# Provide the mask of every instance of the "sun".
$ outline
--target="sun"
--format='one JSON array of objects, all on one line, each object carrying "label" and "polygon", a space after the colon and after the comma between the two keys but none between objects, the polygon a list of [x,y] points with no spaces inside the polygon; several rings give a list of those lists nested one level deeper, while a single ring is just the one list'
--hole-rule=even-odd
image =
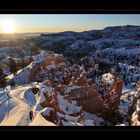
[{"label": "sun", "polygon": [[8,34],[12,33],[15,33],[16,29],[16,25],[14,21],[12,20],[5,19],[1,21],[1,29],[2,29],[4,33],[10,33]]}]

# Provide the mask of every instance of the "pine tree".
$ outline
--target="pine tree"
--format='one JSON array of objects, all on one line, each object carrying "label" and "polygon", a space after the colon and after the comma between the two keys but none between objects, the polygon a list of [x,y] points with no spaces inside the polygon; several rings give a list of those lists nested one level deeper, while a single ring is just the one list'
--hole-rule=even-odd
[{"label": "pine tree", "polygon": [[6,85],[6,78],[4,77],[0,79],[0,87],[5,87]]},{"label": "pine tree", "polygon": [[20,64],[20,67],[21,69],[25,67],[25,62],[23,57]]},{"label": "pine tree", "polygon": [[17,71],[17,68],[15,60],[12,58],[10,58],[9,68],[11,73],[13,73],[15,75]]},{"label": "pine tree", "polygon": [[5,87],[6,83],[6,79],[4,74],[2,68],[0,68],[0,87]]},{"label": "pine tree", "polygon": [[0,66],[0,76],[3,75],[3,70]]},{"label": "pine tree", "polygon": [[32,56],[31,56],[29,59],[30,63],[35,60],[33,58]]}]

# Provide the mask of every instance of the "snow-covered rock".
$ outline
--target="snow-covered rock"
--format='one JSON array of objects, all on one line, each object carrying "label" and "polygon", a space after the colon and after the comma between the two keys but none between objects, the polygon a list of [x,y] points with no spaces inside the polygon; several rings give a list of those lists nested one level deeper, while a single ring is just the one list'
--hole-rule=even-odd
[{"label": "snow-covered rock", "polygon": [[103,74],[102,76],[102,80],[106,82],[106,83],[113,84],[114,82],[114,76],[110,73],[106,73],[108,74]]},{"label": "snow-covered rock", "polygon": [[34,106],[36,103],[35,97],[32,91],[30,89],[26,91],[25,91],[20,94],[20,98],[26,101],[26,102],[30,102],[28,103]]}]

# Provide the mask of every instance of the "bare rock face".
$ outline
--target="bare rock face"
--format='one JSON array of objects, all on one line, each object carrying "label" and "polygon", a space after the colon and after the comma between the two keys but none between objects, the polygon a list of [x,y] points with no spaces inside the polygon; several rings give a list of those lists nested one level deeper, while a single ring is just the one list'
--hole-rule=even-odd
[{"label": "bare rock face", "polygon": [[41,112],[41,115],[47,120],[52,122],[56,122],[57,120],[57,116],[56,112],[53,108],[47,107],[48,108],[44,108]]},{"label": "bare rock face", "polygon": [[114,82],[110,91],[111,92],[106,93],[104,99],[104,109],[102,113],[105,119],[111,118],[112,114],[115,114],[113,113],[117,112],[119,103],[120,103],[120,99],[122,91],[123,86],[123,82],[121,78],[120,77],[116,77],[115,79],[114,77]]},{"label": "bare rock face", "polygon": [[41,69],[42,68],[40,67],[45,65],[44,62],[37,62],[39,63],[35,63],[29,71],[29,82],[33,82],[36,81],[36,77],[38,73]]},{"label": "bare rock face", "polygon": [[63,63],[64,62],[64,58],[63,55],[55,55],[55,64]]},{"label": "bare rock face", "polygon": [[85,77],[81,77],[76,80],[76,85],[82,86],[83,85],[87,82]]},{"label": "bare rock face", "polygon": [[135,112],[132,114],[131,123],[130,125],[133,126],[140,126],[140,112],[137,113]]},{"label": "bare rock face", "polygon": [[130,125],[133,126],[139,126],[140,124],[140,96],[139,92],[140,88],[140,82],[139,80],[136,84],[136,91],[137,91],[135,96],[135,100],[133,102],[133,113],[131,117],[131,121]]},{"label": "bare rock face", "polygon": [[140,87],[140,82],[139,80],[136,84],[136,89],[137,91]]},{"label": "bare rock face", "polygon": [[43,93],[43,94],[45,98],[44,102],[41,103],[41,105],[43,108],[47,107],[51,107],[57,109],[55,110],[59,110],[58,101],[56,96],[54,92],[53,93],[52,92],[50,96],[47,95],[47,93]]},{"label": "bare rock face", "polygon": [[96,113],[94,114],[101,112],[103,108],[103,102],[101,98],[99,96],[95,86],[90,86],[92,87],[83,87],[81,90],[80,99],[79,97],[79,102],[82,106],[84,110],[89,111],[87,112]]},{"label": "bare rock face", "polygon": [[64,62],[64,58],[63,55],[49,54],[45,57],[46,63],[46,65],[50,65],[54,63],[56,64]]},{"label": "bare rock face", "polygon": [[[109,85],[106,81],[102,83],[102,81],[101,80],[101,85],[98,87],[90,84],[91,81],[89,81],[85,78],[81,77],[80,76],[81,80],[76,80],[75,85],[70,86],[66,88],[65,93],[66,94],[65,97],[70,103],[72,99],[74,99],[78,100],[79,104],[83,106],[82,107],[84,110],[94,114],[99,113],[101,113],[103,117],[107,120],[109,120],[115,112],[117,112],[121,94],[122,90],[123,81],[122,80],[120,77],[115,77],[111,83],[111,85]],[[99,88],[100,90],[97,89]]]},{"label": "bare rock face", "polygon": [[54,63],[54,55],[53,54],[49,54],[45,57],[46,65],[50,65]]},{"label": "bare rock face", "polygon": [[59,108],[57,96],[54,90],[50,85],[51,83],[50,84],[48,80],[46,84],[48,85],[44,85],[46,86],[42,88],[40,92],[41,92],[42,99],[40,103],[40,104],[43,108],[48,107],[49,107],[53,108],[57,111],[61,110]]},{"label": "bare rock face", "polygon": [[138,100],[136,104],[136,109],[133,113],[131,117],[131,124],[129,125],[134,126],[139,126],[140,124],[140,100]]},{"label": "bare rock face", "polygon": [[60,92],[61,95],[64,95],[65,90],[67,86],[66,84],[59,84],[56,88],[57,91]]},{"label": "bare rock face", "polygon": [[86,111],[93,113],[97,113],[101,112],[101,111],[103,107],[103,101],[101,100],[100,99],[95,86],[86,87],[84,86],[75,86],[73,89],[71,86],[72,89],[68,91],[66,96],[64,97],[67,98],[70,103],[70,100],[74,99],[78,100],[79,104],[81,104],[83,109]]}]

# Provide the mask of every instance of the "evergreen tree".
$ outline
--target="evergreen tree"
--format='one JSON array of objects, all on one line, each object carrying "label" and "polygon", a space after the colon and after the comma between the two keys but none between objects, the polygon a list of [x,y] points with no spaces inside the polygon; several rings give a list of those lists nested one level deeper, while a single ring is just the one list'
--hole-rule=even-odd
[{"label": "evergreen tree", "polygon": [[25,62],[23,57],[20,64],[20,69],[24,68],[25,66]]},{"label": "evergreen tree", "polygon": [[0,68],[0,87],[5,87],[6,83],[5,73],[4,75],[2,68]]},{"label": "evergreen tree", "polygon": [[3,70],[0,66],[0,76],[3,75]]},{"label": "evergreen tree", "polygon": [[15,60],[12,58],[10,58],[9,68],[11,73],[13,73],[15,75],[17,71],[17,68]]},{"label": "evergreen tree", "polygon": [[4,77],[0,78],[0,87],[3,87],[3,89],[6,85],[6,79],[7,78]]},{"label": "evergreen tree", "polygon": [[35,60],[33,58],[32,56],[31,56],[29,59],[30,63]]}]

